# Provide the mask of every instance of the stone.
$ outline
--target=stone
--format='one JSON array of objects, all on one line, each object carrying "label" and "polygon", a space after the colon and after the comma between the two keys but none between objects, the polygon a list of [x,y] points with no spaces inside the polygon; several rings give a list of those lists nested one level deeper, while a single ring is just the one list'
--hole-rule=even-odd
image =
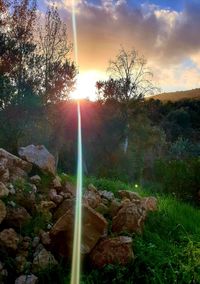
[{"label": "stone", "polygon": [[56,171],[56,166],[55,159],[52,154],[50,154],[48,150],[42,145],[34,146],[36,145],[30,145],[26,147],[21,147],[18,152],[20,157],[33,164],[43,171],[55,175]]},{"label": "stone", "polygon": [[115,198],[113,193],[109,191],[104,190],[100,190],[102,191],[99,191],[99,193],[102,199],[103,198],[104,198],[110,201],[111,201]]},{"label": "stone", "polygon": [[40,232],[40,237],[41,241],[44,246],[47,246],[51,244],[51,240],[49,234],[49,232],[46,232],[42,230]]},{"label": "stone", "polygon": [[143,225],[146,218],[146,210],[139,205],[133,203],[129,200],[125,202],[117,213],[117,215],[113,217],[112,224],[112,231],[118,233],[126,232],[131,233],[141,233],[142,231]]},{"label": "stone", "polygon": [[119,211],[122,206],[120,202],[119,202],[115,199],[113,200],[112,201],[109,208],[109,212],[112,217],[116,216],[118,211]]},{"label": "stone", "polygon": [[35,248],[39,245],[40,239],[37,235],[36,238],[35,236],[32,243],[32,247]]},{"label": "stone", "polygon": [[31,275],[22,275],[18,277],[15,281],[15,284],[37,284],[38,282],[38,277],[33,274],[29,274]]},{"label": "stone", "polygon": [[76,195],[76,187],[72,184],[70,182],[66,182],[65,185],[64,189],[63,187],[63,192],[70,195],[69,196],[69,197],[74,198]]},{"label": "stone", "polygon": [[53,185],[53,187],[57,189],[58,189],[62,187],[61,182],[61,178],[58,176],[57,176],[53,179],[53,183],[52,181]]},{"label": "stone", "polygon": [[0,225],[5,218],[6,216],[7,211],[6,213],[6,207],[3,201],[0,200]]},{"label": "stone", "polygon": [[16,251],[17,249],[18,244],[20,239],[19,238],[17,234],[14,229],[10,228],[8,229],[4,229],[4,230],[0,232],[0,247],[2,247],[9,250]]},{"label": "stone", "polygon": [[41,201],[38,207],[38,211],[41,213],[51,210],[51,209],[56,208],[56,204],[52,201]]},{"label": "stone", "polygon": [[93,250],[90,255],[91,262],[94,267],[101,268],[108,264],[116,264],[125,265],[134,259],[134,256],[132,248],[132,238],[125,236],[120,236],[113,238],[109,238],[102,240],[97,244]]},{"label": "stone", "polygon": [[56,209],[53,215],[53,220],[57,220],[62,216],[65,214],[66,214],[67,211],[72,209],[75,204],[75,200],[73,199],[65,199]]},{"label": "stone", "polygon": [[16,256],[15,260],[16,268],[17,273],[21,273],[23,272],[27,261],[25,256],[21,255],[17,255],[19,256]]},{"label": "stone", "polygon": [[35,175],[31,177],[30,178],[30,182],[36,185],[36,186],[40,185],[41,181],[41,179],[39,175]]},{"label": "stone", "polygon": [[141,205],[144,209],[145,208],[146,211],[156,211],[157,209],[157,199],[154,197],[145,197],[147,198],[143,198],[141,201]]},{"label": "stone", "polygon": [[127,198],[132,201],[133,200],[141,200],[141,198],[137,192],[130,191],[124,190],[120,190],[119,189],[118,194],[122,199]]},{"label": "stone", "polygon": [[30,247],[31,242],[31,238],[27,236],[25,237],[24,237],[22,241],[20,243],[20,249],[24,251],[28,250]]},{"label": "stone", "polygon": [[9,193],[9,189],[3,184],[5,183],[0,182],[0,198],[7,197]]},{"label": "stone", "polygon": [[16,192],[15,199],[17,203],[17,204],[25,208],[30,214],[34,214],[36,211],[36,200],[35,193],[33,192],[24,192],[23,190],[19,190]]},{"label": "stone", "polygon": [[16,191],[13,185],[14,184],[9,184],[8,187],[10,196],[11,195],[15,195],[16,193]]},{"label": "stone", "polygon": [[22,207],[18,207],[14,208],[9,206],[7,208],[7,212],[5,220],[6,225],[12,227],[17,228],[21,228],[21,227],[29,222],[31,218],[30,214],[29,214],[25,208]]},{"label": "stone", "polygon": [[101,197],[97,189],[91,184],[92,185],[89,185],[83,196],[84,203],[85,201],[90,207],[94,209],[95,208],[101,203]]},{"label": "stone", "polygon": [[43,270],[48,269],[50,270],[52,268],[57,265],[58,265],[58,263],[54,257],[50,252],[43,248],[34,258],[33,260],[32,269],[33,273],[37,273]]},{"label": "stone", "polygon": [[[88,254],[93,248],[99,240],[99,239],[107,234],[107,230],[108,224],[105,218],[87,205],[85,203],[82,207],[82,213],[83,217],[82,222],[82,237],[81,254]],[[73,239],[74,231],[73,233],[74,221],[74,213],[73,209],[70,209],[61,217],[58,220],[54,225],[50,232],[50,236],[52,244],[52,249],[59,253],[62,257],[68,257],[72,254]]]},{"label": "stone", "polygon": [[[0,149],[0,166],[1,170],[0,179],[1,181],[10,179],[10,180],[18,178],[24,178],[25,175],[31,171],[32,167],[32,165],[16,156],[11,154],[5,150],[1,148]],[[2,171],[3,169],[3,173]]]},{"label": "stone", "polygon": [[56,203],[56,204],[60,204],[63,200],[63,196],[57,194],[57,191],[55,189],[51,189],[49,192],[49,196],[50,200]]},{"label": "stone", "polygon": [[105,204],[101,203],[98,205],[99,206],[95,208],[96,211],[103,215],[108,214],[109,210],[109,209]]}]

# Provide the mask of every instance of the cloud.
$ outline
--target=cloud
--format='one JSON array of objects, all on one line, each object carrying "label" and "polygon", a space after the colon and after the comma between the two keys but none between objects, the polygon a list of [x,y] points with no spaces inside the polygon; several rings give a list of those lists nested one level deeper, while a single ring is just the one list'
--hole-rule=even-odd
[{"label": "cloud", "polygon": [[[181,80],[187,76],[188,80],[196,85],[198,76],[200,77],[200,72],[198,68],[200,67],[200,38],[199,34],[200,28],[200,1],[186,1],[183,11],[178,12],[173,10],[160,8],[159,6],[151,4],[144,4],[137,6],[133,4],[129,5],[125,0],[120,0],[116,1],[110,0],[102,0],[99,5],[83,0],[78,0],[76,8],[79,60],[81,70],[97,69],[105,72],[109,59],[114,57],[120,48],[120,45],[128,49],[134,47],[149,60],[152,64],[155,75],[162,82],[166,81],[173,86],[178,85]],[[71,26],[71,1],[66,0],[58,1],[61,14],[69,26],[69,32],[72,31]],[[181,63],[187,59],[193,60],[196,65],[189,69]],[[165,73],[163,67],[168,70]],[[185,82],[185,86],[190,85]]]}]

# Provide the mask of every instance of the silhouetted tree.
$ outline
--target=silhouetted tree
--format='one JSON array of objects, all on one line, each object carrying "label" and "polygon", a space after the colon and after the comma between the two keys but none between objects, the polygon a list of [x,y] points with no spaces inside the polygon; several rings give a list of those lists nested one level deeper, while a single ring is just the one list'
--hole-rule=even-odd
[{"label": "silhouetted tree", "polygon": [[142,100],[145,95],[149,95],[154,93],[156,89],[152,82],[152,74],[148,68],[147,63],[143,56],[140,56],[135,49],[128,51],[121,49],[115,59],[116,60],[111,60],[108,69],[111,78],[107,81],[100,81],[96,83],[99,99],[104,101],[113,100],[119,102],[124,123],[125,127],[124,128],[124,152],[127,153],[128,144],[129,122],[130,121],[129,106],[131,100]]},{"label": "silhouetted tree", "polygon": [[76,69],[74,63],[70,61],[68,57],[71,49],[71,44],[69,44],[67,37],[67,32],[66,25],[62,21],[60,17],[57,9],[54,5],[48,8],[45,17],[45,21],[44,25],[39,25],[39,32],[38,51],[42,56],[42,60],[41,62],[42,66],[41,71],[42,83],[41,94],[44,104],[50,102],[54,103],[67,98],[69,93],[73,86],[76,74]]}]

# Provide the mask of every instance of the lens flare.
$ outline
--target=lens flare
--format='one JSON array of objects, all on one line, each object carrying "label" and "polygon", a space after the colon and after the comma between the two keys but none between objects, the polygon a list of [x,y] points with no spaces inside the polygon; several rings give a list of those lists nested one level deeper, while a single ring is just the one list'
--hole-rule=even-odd
[{"label": "lens flare", "polygon": [[76,197],[75,216],[74,231],[73,250],[72,263],[71,280],[71,284],[79,284],[80,282],[80,273],[81,251],[81,243],[82,221],[82,145],[81,124],[81,116],[80,103],[78,100],[77,104],[78,122],[78,155],[77,176],[77,180]]},{"label": "lens flare", "polygon": [[[77,105],[78,125],[78,151],[77,172],[77,176],[76,197],[75,214],[74,229],[73,250],[72,259],[71,280],[70,284],[79,284],[80,282],[80,276],[81,254],[81,244],[82,222],[82,145],[81,122],[81,114],[80,103],[81,102],[77,101]],[[75,6],[75,2],[76,1],[72,0],[72,21],[74,41],[74,52],[75,62],[77,66],[78,64],[78,53],[77,36],[76,19]]]}]

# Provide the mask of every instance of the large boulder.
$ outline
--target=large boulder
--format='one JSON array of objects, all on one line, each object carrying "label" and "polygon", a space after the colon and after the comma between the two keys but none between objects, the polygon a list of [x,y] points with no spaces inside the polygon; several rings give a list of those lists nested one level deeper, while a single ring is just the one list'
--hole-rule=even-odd
[{"label": "large boulder", "polygon": [[[98,213],[86,204],[85,203],[82,207],[83,212],[82,225],[82,241],[81,250],[82,254],[86,254],[90,252],[102,236],[103,236],[107,233],[107,229],[108,223],[102,215]],[[71,207],[64,215],[60,217],[51,230],[50,233],[52,248],[62,256],[67,257],[71,255],[72,251],[73,244],[74,228],[74,211]]]},{"label": "large boulder", "polygon": [[32,165],[16,156],[11,154],[5,150],[1,148],[0,149],[0,181],[4,182],[8,182],[8,180],[15,180],[17,179],[26,177],[28,172],[30,172],[32,168]]},{"label": "large boulder", "polygon": [[40,145],[36,146],[34,145],[30,145],[26,147],[21,147],[19,150],[19,156],[29,162],[35,165],[40,169],[45,172],[51,173],[51,174],[55,175],[56,171],[56,165],[54,156],[51,154],[49,152],[45,147],[46,146]]},{"label": "large boulder", "polygon": [[98,207],[98,206],[101,202],[101,197],[97,189],[91,184],[90,184],[84,194],[83,197],[84,202],[86,202],[90,207],[94,209],[94,208]]},{"label": "large boulder", "polygon": [[53,215],[53,220],[55,221],[56,219],[56,221],[61,217],[69,211],[67,210],[72,210],[75,204],[75,199],[65,199],[56,209]]},{"label": "large boulder", "polygon": [[134,259],[134,256],[132,248],[132,238],[125,236],[121,236],[113,238],[108,238],[101,241],[97,244],[91,253],[90,256],[91,261],[92,265],[98,268],[101,268],[108,264],[116,264],[125,265],[129,262]]},{"label": "large boulder", "polygon": [[127,199],[126,201],[122,203],[122,206],[117,213],[113,218],[112,227],[112,231],[117,233],[128,232],[133,233],[131,232],[140,233],[142,232],[144,222],[146,218],[146,211],[140,204],[136,204]]}]

